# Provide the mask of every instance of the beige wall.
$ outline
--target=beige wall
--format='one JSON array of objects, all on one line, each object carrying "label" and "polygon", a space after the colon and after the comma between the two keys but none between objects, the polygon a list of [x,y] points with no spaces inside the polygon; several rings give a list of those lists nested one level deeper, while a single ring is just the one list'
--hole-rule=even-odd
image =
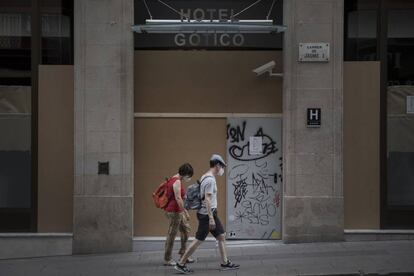
[{"label": "beige wall", "polygon": [[[151,193],[163,178],[172,175],[181,163],[188,162],[194,164],[195,172],[194,181],[208,166],[207,161],[210,154],[216,152],[225,155],[225,119],[135,119],[135,235],[165,235],[166,223],[161,211],[152,206]],[[344,67],[344,161],[345,229],[379,229],[379,62],[345,62]],[[41,66],[39,74],[39,211],[38,219],[39,232],[72,232],[73,156],[73,66]],[[267,77],[259,78],[262,82],[273,81],[274,89],[269,92],[260,94],[259,89],[251,89],[250,84],[242,86],[233,83],[232,87],[239,87],[242,98],[230,106],[228,101],[222,101],[229,84],[219,82],[208,90],[201,86],[202,93],[195,89],[198,82],[210,77],[202,69],[198,77],[192,76],[194,99],[198,103],[207,91],[215,91],[212,109],[181,101],[180,97],[168,98],[175,104],[165,105],[164,101],[158,101],[159,108],[154,97],[148,92],[155,86],[164,96],[173,90],[177,93],[187,93],[185,89],[177,89],[175,84],[166,85],[161,75],[149,77],[145,68],[153,57],[165,52],[149,51],[136,52],[135,67],[135,96],[139,98],[146,94],[148,106],[136,101],[135,112],[198,112],[196,107],[205,112],[276,112],[281,113],[281,98],[279,80]],[[269,60],[276,52],[243,52],[248,54],[248,61],[239,67],[239,74],[250,73],[254,76],[249,70]],[[171,56],[164,61],[169,64],[175,61],[174,52],[180,56],[179,63],[188,63],[184,57],[188,53],[187,59],[194,60],[194,52],[175,51],[166,53]],[[207,52],[203,59],[199,57],[199,67],[204,68],[202,60],[207,64],[217,64],[213,57],[215,52]],[[220,198],[221,216],[224,220],[225,205],[224,182],[221,178],[219,185],[222,192]],[[226,66],[227,75],[232,78],[231,63],[227,62],[220,67]],[[189,70],[173,73],[185,79]],[[137,72],[144,72],[148,77],[145,84],[138,82],[145,79]],[[232,56],[240,63],[244,53],[240,51],[238,56]],[[239,81],[256,82],[246,75]],[[256,98],[250,98],[248,91],[255,91]],[[216,78],[220,77],[214,73],[214,65],[209,72]],[[161,59],[156,58],[154,62],[161,65]],[[196,225],[196,219],[192,217],[193,229]],[[223,59],[222,52],[216,52],[219,57]],[[256,54],[258,62],[251,60]],[[263,98],[269,99],[270,105]]]},{"label": "beige wall", "polygon": [[[194,51],[135,51],[135,112],[240,112],[281,113],[281,79],[264,76],[256,77],[250,70],[272,59],[278,63],[276,71],[281,72],[281,53],[274,51],[252,52]],[[181,163],[190,162],[195,166],[195,180],[208,168],[208,159],[211,153],[216,152],[225,155],[226,123],[225,119],[135,119],[135,235],[164,235],[166,227],[162,212],[152,207],[151,194],[154,188],[163,178],[173,174]],[[72,232],[73,160],[73,66],[41,66],[39,76],[39,214],[38,218],[39,232]],[[220,191],[221,218],[225,219],[225,192],[224,179],[219,181]],[[165,158],[165,153],[173,157]],[[169,133],[175,133],[172,139]],[[140,223],[144,220],[152,223]]]},{"label": "beige wall", "polygon": [[280,51],[135,51],[135,112],[175,112],[206,113],[217,112],[225,113],[229,112],[242,113],[282,113],[282,79],[277,77],[262,76],[258,77],[252,72],[253,69],[272,60],[276,62],[276,72],[282,72],[282,56]]},{"label": "beige wall", "polygon": [[73,66],[51,66],[43,65],[39,67],[39,126],[38,128],[39,138],[38,188],[38,232],[72,232],[73,187],[74,175],[74,149],[73,96],[74,91],[73,82]]},{"label": "beige wall", "polygon": [[[226,119],[135,119],[135,153],[134,157],[135,183],[134,236],[164,236],[168,228],[167,221],[162,210],[155,207],[152,201],[152,192],[164,179],[177,173],[179,166],[188,161],[194,169],[193,183],[209,168],[209,159],[212,153],[218,153],[225,157]],[[226,190],[224,178],[218,178],[218,194],[219,215],[225,224]],[[197,225],[197,220],[195,216],[195,212],[191,212],[192,236]]]},{"label": "beige wall", "polygon": [[344,181],[345,229],[379,229],[380,225],[380,168],[379,151],[380,117],[380,66],[379,62],[344,62],[344,69]]}]

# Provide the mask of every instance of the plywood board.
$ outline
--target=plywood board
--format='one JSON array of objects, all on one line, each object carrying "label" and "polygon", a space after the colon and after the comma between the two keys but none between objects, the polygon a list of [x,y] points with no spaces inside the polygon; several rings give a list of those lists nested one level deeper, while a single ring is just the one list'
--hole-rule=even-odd
[{"label": "plywood board", "polygon": [[38,232],[72,232],[73,196],[74,170],[74,112],[73,95],[74,91],[73,78],[73,66],[43,65],[39,67],[39,126],[38,130],[39,136],[39,142],[38,185]]},{"label": "plywood board", "polygon": [[[135,138],[134,169],[135,173],[134,182],[134,236],[165,236],[168,229],[167,220],[164,215],[164,211],[155,207],[152,201],[152,193],[165,178],[175,174],[181,164],[188,162],[193,166],[195,173],[192,182],[201,177],[209,168],[209,158],[214,152],[225,156],[226,148],[226,119],[202,119],[136,118],[135,123]],[[226,189],[224,177],[217,177],[218,189],[218,211],[223,223],[225,224]],[[193,236],[198,226],[195,211],[192,211],[191,220],[192,234]]]},{"label": "plywood board", "polygon": [[344,62],[344,69],[344,185],[345,229],[379,229],[380,225],[380,160],[379,156],[380,114],[380,62]]},{"label": "plywood board", "polygon": [[135,112],[158,112],[201,113],[282,113],[282,77],[270,77],[266,74],[258,77],[252,70],[272,60],[276,62],[275,72],[282,72],[282,51],[135,51],[135,67],[134,71],[135,77]]}]

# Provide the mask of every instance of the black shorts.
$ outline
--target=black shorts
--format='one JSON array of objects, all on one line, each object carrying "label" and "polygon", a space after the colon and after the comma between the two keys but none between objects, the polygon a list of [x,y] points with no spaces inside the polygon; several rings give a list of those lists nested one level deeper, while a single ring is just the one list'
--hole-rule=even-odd
[{"label": "black shorts", "polygon": [[216,226],[214,230],[210,230],[209,227],[209,219],[208,215],[201,214],[197,213],[197,217],[199,222],[198,229],[196,233],[196,239],[202,241],[204,241],[210,232],[216,239],[219,235],[226,233],[225,232],[224,228],[220,220],[217,215],[217,211],[215,210],[213,211],[213,215],[215,222]]}]

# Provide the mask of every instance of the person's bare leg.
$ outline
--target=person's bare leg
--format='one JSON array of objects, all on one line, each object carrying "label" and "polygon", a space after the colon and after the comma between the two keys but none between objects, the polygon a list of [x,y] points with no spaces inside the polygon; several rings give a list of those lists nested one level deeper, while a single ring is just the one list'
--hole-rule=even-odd
[{"label": "person's bare leg", "polygon": [[223,233],[216,238],[218,241],[218,245],[222,261],[223,264],[226,264],[228,259],[225,244],[225,236]]},{"label": "person's bare leg", "polygon": [[194,240],[187,249],[185,253],[182,256],[179,262],[181,265],[186,263],[187,260],[189,256],[191,256],[198,247],[202,242],[202,241],[195,239]]}]

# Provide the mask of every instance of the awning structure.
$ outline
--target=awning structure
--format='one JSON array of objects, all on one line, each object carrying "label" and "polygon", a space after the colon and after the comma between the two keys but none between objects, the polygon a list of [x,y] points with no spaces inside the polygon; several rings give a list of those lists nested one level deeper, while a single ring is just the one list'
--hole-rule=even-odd
[{"label": "awning structure", "polygon": [[178,33],[234,33],[249,34],[280,33],[285,31],[288,27],[281,25],[275,25],[272,20],[197,20],[159,20],[148,19],[145,24],[132,26],[133,31],[139,33],[157,33],[161,34]]}]

